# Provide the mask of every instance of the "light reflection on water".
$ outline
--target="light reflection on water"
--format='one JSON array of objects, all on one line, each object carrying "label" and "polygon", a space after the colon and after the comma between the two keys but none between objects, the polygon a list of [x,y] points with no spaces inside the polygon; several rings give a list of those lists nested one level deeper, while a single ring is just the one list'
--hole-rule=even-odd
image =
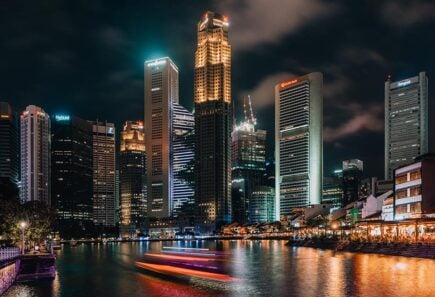
[{"label": "light reflection on water", "polygon": [[[55,280],[51,282],[17,284],[6,293],[6,297],[44,297],[48,296],[65,297],[100,296],[221,296],[391,296],[434,296],[435,288],[435,260],[363,254],[339,253],[306,248],[285,247],[285,241],[192,241],[190,242],[154,242],[82,245],[75,247],[64,246],[58,254],[58,274]],[[133,265],[133,259],[149,250],[159,251],[161,246],[203,247],[222,250],[231,253],[230,263],[233,276],[243,279],[234,283],[220,283],[196,280],[177,282],[145,274],[136,270]]]}]

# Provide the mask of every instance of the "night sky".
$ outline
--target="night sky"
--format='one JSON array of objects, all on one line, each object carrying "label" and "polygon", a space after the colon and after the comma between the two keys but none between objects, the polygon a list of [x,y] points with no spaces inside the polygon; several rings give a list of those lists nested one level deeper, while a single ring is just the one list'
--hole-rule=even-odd
[{"label": "night sky", "polygon": [[[30,104],[41,106],[49,113],[66,112],[89,120],[96,119],[112,121],[119,124],[126,120],[143,119],[143,72],[144,60],[164,56],[170,56],[179,67],[181,103],[189,109],[193,107],[193,71],[196,40],[196,24],[206,10],[214,10],[228,16],[230,21],[230,39],[232,46],[232,93],[238,115],[242,112],[243,95],[251,94],[259,128],[267,129],[269,141],[268,156],[273,156],[273,115],[274,85],[284,79],[314,71],[324,72],[324,155],[325,175],[341,165],[341,161],[348,158],[362,158],[367,176],[383,176],[384,141],[383,136],[384,123],[383,118],[384,82],[389,73],[396,81],[426,70],[429,77],[429,102],[435,101],[435,1],[325,1],[319,0],[173,1],[34,1],[4,0],[0,5],[0,100],[9,102],[20,111]],[[435,114],[431,107],[430,116]]]}]

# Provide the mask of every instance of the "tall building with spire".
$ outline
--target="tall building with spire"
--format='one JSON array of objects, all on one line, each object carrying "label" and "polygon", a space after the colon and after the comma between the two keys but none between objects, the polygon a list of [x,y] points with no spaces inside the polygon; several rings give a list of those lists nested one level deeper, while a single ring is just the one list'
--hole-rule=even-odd
[{"label": "tall building with spire", "polygon": [[21,134],[21,180],[20,197],[23,202],[36,201],[42,201],[50,205],[51,192],[50,186],[50,116],[41,108],[30,104],[21,115]]},{"label": "tall building with spire", "polygon": [[276,167],[276,206],[277,218],[287,215],[296,207],[301,207],[320,203],[322,196],[323,158],[323,139],[322,135],[323,119],[323,74],[316,72],[281,82],[275,86],[275,145]]},{"label": "tall building with spire", "polygon": [[146,198],[146,158],[143,121],[126,121],[121,132],[119,162],[120,201],[121,213],[120,211],[121,218],[120,223],[121,235],[127,237],[133,237],[137,230],[143,227],[146,214],[147,203]]},{"label": "tall building with spire", "polygon": [[251,198],[254,188],[265,185],[265,176],[266,168],[265,164],[266,146],[266,130],[256,130],[256,120],[253,113],[250,97],[248,97],[249,112],[245,99],[244,102],[244,121],[239,125],[234,127],[232,134],[232,201],[233,221],[243,224],[247,223],[251,221],[251,213],[250,209],[251,203]]},{"label": "tall building with spire", "polygon": [[198,212],[198,225],[201,232],[209,232],[216,229],[221,225],[231,222],[231,131],[232,127],[231,96],[231,48],[228,36],[228,19],[224,16],[208,11],[197,24],[197,48],[195,54],[194,89],[195,117],[195,170],[196,200]]},{"label": "tall building with spire", "polygon": [[394,177],[394,169],[412,163],[417,156],[424,154],[428,152],[428,78],[425,72],[421,72],[416,76],[393,82],[389,77],[385,84],[385,179],[390,180]]}]

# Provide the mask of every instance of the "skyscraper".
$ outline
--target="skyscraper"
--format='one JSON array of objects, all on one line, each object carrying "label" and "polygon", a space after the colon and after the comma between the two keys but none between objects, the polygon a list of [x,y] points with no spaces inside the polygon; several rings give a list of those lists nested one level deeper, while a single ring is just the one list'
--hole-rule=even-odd
[{"label": "skyscraper", "polygon": [[194,166],[194,156],[195,152],[194,147],[194,115],[179,104],[173,103],[173,137],[172,141],[173,171],[173,204],[172,215],[177,216],[185,203],[194,204],[194,174],[193,170]]},{"label": "skyscraper", "polygon": [[56,212],[56,226],[62,238],[75,238],[87,235],[92,235],[93,227],[93,220],[92,213],[93,209],[92,198],[93,194],[92,145],[92,124],[89,122],[74,116],[60,114],[56,114],[52,119],[51,134],[52,143],[51,150],[51,177],[52,205]]},{"label": "skyscraper", "polygon": [[343,161],[343,165],[342,169],[343,179],[342,186],[343,184],[343,207],[350,203],[359,200],[359,195],[360,185],[362,180],[363,174],[363,161],[356,159],[347,160]]},{"label": "skyscraper", "polygon": [[207,12],[198,23],[197,30],[197,47],[195,55],[194,97],[195,107],[195,151],[196,189],[195,193],[198,212],[198,223],[201,231],[209,232],[223,224],[231,222],[231,130],[232,126],[231,107],[231,48],[228,37],[228,18],[213,12]]},{"label": "skyscraper", "polygon": [[[249,205],[252,193],[255,187],[265,185],[265,177],[266,131],[256,129],[256,121],[250,107],[251,113],[250,117],[247,116],[246,104],[244,104],[245,120],[239,125],[235,127],[232,133],[232,201],[233,221],[244,224],[250,221]],[[249,104],[251,106],[250,97]]]},{"label": "skyscraper", "polygon": [[18,190],[18,186],[20,171],[20,165],[19,136],[19,127],[17,114],[13,111],[11,106],[6,102],[0,102],[0,177],[2,183],[8,183]]},{"label": "skyscraper", "polygon": [[120,184],[121,222],[121,234],[129,237],[133,235],[135,231],[143,226],[147,208],[146,193],[146,164],[145,141],[143,122],[139,121],[135,122],[131,121],[127,121],[124,125],[123,130],[121,133],[120,154],[119,164],[120,164],[119,180]]},{"label": "skyscraper", "polygon": [[145,113],[145,142],[147,153],[147,197],[148,203],[147,216],[161,218],[171,216],[173,205],[173,153],[172,148],[173,126],[173,104],[179,102],[179,95],[178,68],[169,57],[159,58],[160,59],[150,60],[145,62]]},{"label": "skyscraper", "polygon": [[292,208],[316,204],[320,203],[322,195],[323,157],[323,141],[322,136],[323,114],[323,97],[322,93],[323,83],[323,74],[316,72],[281,82],[275,86],[275,144],[276,166],[276,211],[277,219],[282,215],[289,214]]},{"label": "skyscraper", "polygon": [[48,114],[41,108],[30,104],[21,115],[21,134],[21,182],[20,197],[22,202],[37,201],[41,201],[50,204],[50,118]]},{"label": "skyscraper", "polygon": [[98,121],[92,122],[93,138],[93,218],[95,226],[102,227],[115,227],[115,169],[115,128],[114,123],[102,122]]},{"label": "skyscraper", "polygon": [[275,196],[273,187],[265,186],[258,186],[254,188],[254,189],[251,195],[249,208],[250,214],[250,222],[255,224],[262,223],[271,222],[275,220]]},{"label": "skyscraper", "polygon": [[415,157],[424,154],[428,152],[428,79],[425,72],[420,72],[418,76],[411,77],[397,82],[392,82],[389,78],[385,83],[385,179],[393,179],[394,169],[413,162]]}]

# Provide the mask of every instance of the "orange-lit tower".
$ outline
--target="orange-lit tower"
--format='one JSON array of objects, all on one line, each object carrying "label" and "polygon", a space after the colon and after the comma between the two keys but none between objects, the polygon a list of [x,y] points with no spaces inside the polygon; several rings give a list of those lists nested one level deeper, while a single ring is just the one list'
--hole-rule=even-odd
[{"label": "orange-lit tower", "polygon": [[199,213],[198,222],[201,232],[206,232],[231,221],[231,131],[232,127],[231,106],[231,48],[228,37],[228,18],[213,12],[207,12],[198,24],[197,33],[197,49],[195,55],[195,70],[194,85],[196,144],[195,150],[196,168],[196,201]]},{"label": "orange-lit tower", "polygon": [[119,177],[120,181],[121,215],[121,235],[124,237],[130,237],[134,236],[135,232],[142,227],[145,219],[147,206],[146,193],[146,157],[145,150],[144,127],[143,122],[139,121],[126,121],[121,133],[120,152],[120,158],[119,162],[120,168],[120,173]]}]

